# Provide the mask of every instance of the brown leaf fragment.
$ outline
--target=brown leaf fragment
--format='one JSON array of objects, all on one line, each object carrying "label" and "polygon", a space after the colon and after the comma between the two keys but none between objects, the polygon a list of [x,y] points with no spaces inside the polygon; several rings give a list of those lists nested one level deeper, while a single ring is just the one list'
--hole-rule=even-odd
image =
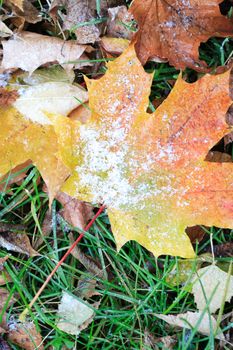
[{"label": "brown leaf fragment", "polygon": [[196,225],[196,226],[191,227],[187,227],[185,231],[190,239],[190,240],[192,243],[201,242],[204,237],[206,232],[205,231],[201,226]]},{"label": "brown leaf fragment", "polygon": [[13,24],[19,23],[18,24],[19,29],[22,29],[25,23],[25,22],[34,24],[41,21],[42,17],[37,9],[32,3],[33,2],[29,0],[25,0],[21,1],[21,6],[19,1],[6,0],[5,2],[4,0],[4,5],[5,5],[11,9],[13,13],[16,17],[16,19],[20,19],[18,21]]},{"label": "brown leaf fragment", "polygon": [[70,119],[74,120],[78,120],[82,123],[86,123],[88,119],[89,119],[91,115],[91,110],[87,107],[89,106],[80,105],[71,112],[68,116]]},{"label": "brown leaf fragment", "polygon": [[[10,40],[3,42],[3,55],[2,68],[5,69],[20,68],[31,73],[40,66],[49,63],[56,62],[60,64],[64,69],[69,70],[73,68],[79,68],[86,63],[77,63],[86,49],[86,45],[78,45],[75,40],[65,41],[59,38],[48,36],[30,32],[22,32]],[[12,52],[17,52],[17,55],[12,55]]]},{"label": "brown leaf fragment", "polygon": [[44,348],[43,344],[42,343],[42,338],[40,334],[37,330],[33,322],[23,322],[25,323],[17,322],[13,322],[9,324],[8,340],[17,345],[22,349],[29,350],[33,350],[38,349],[43,350]]},{"label": "brown leaf fragment", "polygon": [[56,199],[62,204],[63,208],[60,212],[62,216],[70,225],[84,229],[84,228],[93,215],[92,206],[88,203],[81,201],[66,194],[62,192],[60,192],[56,195]]},{"label": "brown leaf fragment", "polygon": [[[233,242],[228,242],[226,243],[221,244],[217,245],[214,245],[213,249],[214,253],[214,256],[219,258],[226,257],[233,257]],[[208,251],[211,252],[211,250],[209,247]]]},{"label": "brown leaf fragment", "polygon": [[27,235],[24,233],[5,232],[0,234],[0,246],[10,251],[14,251],[20,253],[25,254],[29,256],[35,256],[39,255],[32,247],[29,239]]},{"label": "brown leaf fragment", "polygon": [[224,162],[230,163],[232,162],[232,158],[229,154],[215,151],[210,151],[207,156],[205,160],[211,162],[225,163]]},{"label": "brown leaf fragment", "polygon": [[118,7],[110,8],[109,7],[108,12],[109,18],[108,19],[106,32],[107,36],[117,38],[131,39],[133,35],[133,33],[129,28],[133,19],[133,17],[131,13],[129,13],[126,6],[116,6]]},{"label": "brown leaf fragment", "polygon": [[4,22],[0,20],[0,37],[5,38],[10,36],[14,34],[13,33]]},{"label": "brown leaf fragment", "polygon": [[96,291],[97,280],[93,279],[93,275],[89,274],[91,275],[89,277],[85,276],[81,276],[80,280],[79,278],[77,289],[78,289],[78,296],[81,298],[89,299],[90,298],[93,296],[98,295],[100,295],[100,293]]},{"label": "brown leaf fragment", "polygon": [[5,88],[1,87],[0,88],[0,107],[7,107],[11,105],[15,102],[18,97],[19,96],[17,91],[15,90],[9,90]]},{"label": "brown leaf fragment", "polygon": [[206,71],[207,67],[206,63],[200,60],[198,50],[201,42],[206,42],[209,38],[214,36],[221,37],[232,36],[233,29],[233,25],[232,21],[220,13],[219,5],[223,0],[210,0],[206,1],[188,0],[173,0],[169,1],[161,0],[135,0],[131,6],[130,11],[139,25],[139,29],[135,36],[137,53],[140,60],[144,65],[149,58],[157,57],[169,60],[169,63],[179,69],[184,69],[187,67],[200,71]]}]

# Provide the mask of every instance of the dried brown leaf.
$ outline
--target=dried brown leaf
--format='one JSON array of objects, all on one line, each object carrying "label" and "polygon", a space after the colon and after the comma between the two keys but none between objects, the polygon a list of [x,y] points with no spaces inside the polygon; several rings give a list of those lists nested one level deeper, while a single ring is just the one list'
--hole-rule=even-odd
[{"label": "dried brown leaf", "polygon": [[4,264],[9,257],[10,256],[5,256],[4,258],[0,258],[0,286],[5,285],[6,283],[11,281],[11,278],[9,274],[5,271]]},{"label": "dried brown leaf", "polygon": [[[214,256],[217,257],[233,257],[233,242],[222,243],[224,244],[215,245],[213,248],[214,252]],[[211,251],[210,249],[209,251]]]},{"label": "dried brown leaf", "polygon": [[206,233],[204,229],[200,226],[197,225],[192,227],[187,227],[185,231],[190,239],[190,240],[192,243],[201,242],[204,237]]},{"label": "dried brown leaf", "polygon": [[[48,63],[57,62],[63,66],[65,70],[70,70],[73,68],[80,68],[87,63],[78,63],[79,60],[86,49],[86,45],[78,45],[76,41],[73,40],[67,41],[54,37],[39,34],[30,32],[22,32],[13,38],[3,43],[3,55],[2,68],[7,69],[20,68],[31,73],[40,66]],[[18,53],[12,56],[12,52]],[[67,63],[76,61],[77,63]]]},{"label": "dried brown leaf", "polygon": [[88,299],[96,295],[100,295],[100,293],[96,291],[97,280],[93,279],[93,275],[90,274],[90,276],[81,276],[80,280],[79,278],[77,289],[78,289],[78,296],[82,298]]},{"label": "dried brown leaf", "polygon": [[32,1],[28,0],[23,0],[21,6],[19,6],[20,4],[19,5],[20,0],[19,1],[5,0],[4,5],[8,6],[16,17],[16,20],[14,20],[14,24],[20,29],[22,29],[25,23],[25,22],[34,24],[41,21],[42,17],[37,9],[32,3]]},{"label": "dried brown leaf", "polygon": [[93,215],[92,206],[88,203],[81,201],[66,194],[62,192],[60,192],[56,195],[56,199],[62,204],[63,208],[60,212],[62,216],[70,225],[84,229],[84,228]]},{"label": "dried brown leaf", "polygon": [[13,104],[19,96],[17,91],[15,90],[9,90],[5,88],[1,87],[0,88],[0,107],[7,107]]},{"label": "dried brown leaf", "polygon": [[146,329],[144,332],[144,343],[145,347],[143,347],[143,350],[148,350],[149,348],[155,350],[163,349],[164,350],[172,350],[176,344],[177,343],[177,339],[176,335],[172,336],[156,337],[152,334]]},{"label": "dried brown leaf", "polygon": [[135,0],[131,6],[130,11],[138,23],[139,29],[135,36],[136,44],[136,49],[139,58],[144,65],[148,59],[156,57],[169,60],[170,64],[181,69],[188,67],[201,71],[206,71],[207,67],[206,63],[200,60],[198,50],[201,42],[206,42],[210,37],[217,36],[219,37],[232,36],[233,24],[231,20],[220,13],[219,5],[223,0],[210,0],[206,1],[194,0],[173,0],[169,1],[161,0]]},{"label": "dried brown leaf", "polygon": [[32,322],[26,322],[22,323],[18,322],[18,323],[14,322],[9,324],[8,340],[17,345],[22,349],[29,350],[33,350],[38,349],[43,350],[42,338],[40,334],[37,330],[35,326]]},{"label": "dried brown leaf", "polygon": [[129,41],[128,39],[116,38],[104,36],[104,37],[101,38],[101,40],[100,44],[105,51],[112,54],[116,54],[118,55],[122,53],[129,45]]},{"label": "dried brown leaf", "polygon": [[[31,161],[27,161],[17,166],[4,176],[0,178],[0,192],[3,192],[8,190],[13,183],[21,184],[24,179],[27,175],[27,168],[31,163]],[[25,170],[25,171],[22,170],[26,169]]]},{"label": "dried brown leaf", "polygon": [[3,231],[0,235],[0,246],[10,251],[14,251],[20,253],[25,254],[29,256],[35,256],[39,255],[32,247],[28,236],[24,233],[4,232]]}]

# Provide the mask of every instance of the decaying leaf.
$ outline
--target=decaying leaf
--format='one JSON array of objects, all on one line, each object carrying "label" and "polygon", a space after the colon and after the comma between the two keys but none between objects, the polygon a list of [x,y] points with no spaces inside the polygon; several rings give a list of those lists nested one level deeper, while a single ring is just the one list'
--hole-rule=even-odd
[{"label": "decaying leaf", "polygon": [[200,226],[196,226],[198,225],[195,226],[186,228],[186,232],[192,243],[201,242],[204,237],[206,233],[204,229]]},{"label": "decaying leaf", "polygon": [[198,309],[202,310],[206,308],[208,302],[208,308],[212,314],[221,307],[221,305],[227,301],[229,302],[233,294],[233,276],[229,275],[214,265],[212,265],[202,268],[197,271],[197,276],[194,277],[192,281],[193,284],[192,291]]},{"label": "decaying leaf", "polygon": [[6,283],[11,281],[11,278],[9,274],[5,271],[4,264],[7,260],[10,257],[8,256],[3,257],[5,258],[0,258],[0,286],[5,285]]},{"label": "decaying leaf", "polygon": [[65,193],[61,192],[60,192],[56,195],[56,199],[62,204],[63,208],[60,212],[62,216],[70,225],[83,229],[91,218],[93,214],[92,207],[90,204],[71,197]]},{"label": "decaying leaf", "polygon": [[15,90],[9,90],[5,88],[1,87],[0,88],[0,106],[3,107],[7,107],[13,104],[13,102],[15,102],[19,96],[17,91]]},{"label": "decaying leaf", "polygon": [[184,81],[180,76],[168,98],[161,104],[153,114],[146,113],[150,91],[152,75],[146,73],[137,58],[132,45],[124,53],[113,62],[108,63],[108,70],[104,77],[97,80],[86,80],[89,92],[89,104],[93,115],[85,124],[58,116],[51,117],[59,140],[60,155],[66,165],[70,168],[72,174],[61,190],[74,197],[95,203],[104,202],[107,207],[118,250],[129,240],[136,240],[155,255],[168,254],[190,258],[195,256],[190,240],[185,233],[186,226],[202,225],[229,228],[233,227],[232,208],[233,176],[232,163],[216,163],[204,161],[208,152],[228,131],[228,126],[225,120],[225,114],[231,102],[229,95],[229,72],[216,76],[206,75],[192,85]]},{"label": "decaying leaf", "polygon": [[77,335],[91,323],[95,315],[94,309],[99,307],[99,302],[91,305],[86,302],[79,300],[73,296],[65,292],[63,292],[62,298],[58,308],[58,312],[57,315],[59,319],[58,324],[57,322],[57,327],[63,331],[69,334]]},{"label": "decaying leaf", "polygon": [[32,3],[32,1],[28,0],[19,1],[9,0],[4,0],[4,5],[5,5],[10,8],[13,13],[14,16],[12,20],[16,26],[20,29],[22,29],[25,23],[25,22],[34,24],[39,22],[43,19],[40,13],[37,9]]},{"label": "decaying leaf", "polygon": [[135,38],[136,42],[136,50],[139,58],[143,64],[150,58],[158,57],[163,59],[167,59],[171,65],[181,69],[188,67],[198,70],[206,70],[206,63],[199,59],[198,49],[201,42],[206,42],[210,37],[217,36],[221,37],[232,36],[233,28],[233,24],[230,19],[221,15],[219,5],[223,0],[210,0],[206,1],[188,0],[173,0],[169,1],[161,0],[134,0],[130,10],[139,24],[139,30],[136,34]]},{"label": "decaying leaf", "polygon": [[[214,317],[209,315],[205,312],[203,316],[201,312],[187,312],[187,313],[175,315],[169,315],[155,314],[156,317],[163,320],[171,325],[183,328],[193,329],[192,328],[196,327],[198,332],[205,335],[209,335],[213,332],[216,334],[215,337],[217,339],[224,340],[225,338],[223,334],[219,328],[217,328],[217,323]],[[211,331],[212,328],[212,332]]]},{"label": "decaying leaf", "polygon": [[[3,45],[3,55],[2,68],[7,69],[20,68],[31,73],[37,68],[44,64],[57,62],[63,66],[65,70],[70,70],[73,68],[79,68],[88,63],[79,61],[87,46],[77,44],[75,40],[65,41],[59,38],[37,34],[38,33],[24,32],[18,34],[11,39],[2,43]],[[17,52],[17,55],[12,55],[12,52]]]},{"label": "decaying leaf", "polygon": [[36,328],[33,322],[23,322],[25,323],[17,322],[11,322],[9,325],[8,338],[11,342],[17,345],[22,349],[29,350],[33,350],[38,349],[43,350],[44,348],[42,338],[40,334]]},{"label": "decaying leaf", "polygon": [[7,303],[7,307],[8,307],[13,304],[17,300],[13,297],[12,297],[9,299],[10,294],[8,290],[6,288],[2,288],[1,286],[0,291],[0,312],[2,311],[3,307],[5,307],[6,305],[5,304]]},{"label": "decaying leaf", "polygon": [[24,163],[19,165],[12,169],[9,173],[5,175],[0,178],[0,192],[4,192],[8,190],[13,183],[17,183],[18,184],[26,177],[29,165],[31,164],[31,161],[27,161]]},{"label": "decaying leaf", "polygon": [[4,233],[0,233],[0,246],[10,251],[13,251],[28,255],[29,256],[35,256],[39,254],[32,248],[30,241],[28,237],[25,233],[6,232]]},{"label": "decaying leaf", "polygon": [[100,293],[96,291],[97,280],[95,279],[93,279],[93,275],[92,274],[88,274],[90,275],[84,276],[84,275],[80,277],[78,282],[77,291],[79,297],[82,298],[88,299],[95,295],[100,295]]},{"label": "decaying leaf", "polygon": [[65,83],[59,82],[50,82],[28,87],[21,90],[21,95],[14,103],[14,107],[2,108],[0,122],[1,127],[0,130],[1,143],[0,150],[0,176],[2,176],[16,166],[30,159],[38,168],[42,175],[49,190],[50,203],[69,173],[68,169],[64,165],[58,157],[58,152],[57,137],[49,120],[46,114],[60,114],[66,116],[77,106],[87,99],[87,93],[80,87]]}]

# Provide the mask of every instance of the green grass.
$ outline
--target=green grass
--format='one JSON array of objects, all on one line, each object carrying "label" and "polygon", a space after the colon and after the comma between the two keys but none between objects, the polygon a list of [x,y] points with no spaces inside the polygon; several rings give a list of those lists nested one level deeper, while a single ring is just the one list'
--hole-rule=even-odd
[{"label": "green grass", "polygon": [[[90,278],[89,273],[78,260],[71,256],[67,258],[66,262],[61,266],[31,310],[28,317],[33,320],[43,336],[45,349],[63,350],[68,349],[102,349],[107,350],[152,349],[145,345],[145,332],[147,331],[155,337],[162,337],[175,334],[177,338],[177,343],[174,348],[179,350],[212,349],[217,348],[218,341],[214,341],[213,331],[209,338],[198,334],[196,330],[174,329],[161,320],[155,317],[154,313],[177,314],[196,310],[193,297],[183,285],[173,286],[167,282],[167,277],[172,269],[178,264],[179,258],[164,256],[156,259],[146,250],[135,242],[129,242],[117,254],[114,240],[106,212],[96,220],[94,225],[79,245],[82,251],[97,261],[108,277],[101,279],[95,276],[90,277],[98,282],[97,289],[100,295],[91,298],[90,303],[101,299],[100,306],[93,321],[87,329],[83,330],[78,338],[69,335],[59,330],[56,325],[56,312],[63,290],[77,296],[78,290],[77,285],[80,278]],[[16,318],[25,309],[58,261],[69,247],[67,225],[59,224],[57,219],[60,206],[58,202],[54,201],[52,209],[53,225],[51,234],[47,237],[42,236],[42,224],[48,208],[48,195],[42,191],[42,183],[38,181],[40,176],[36,168],[29,166],[26,177],[21,185],[13,184],[10,189],[0,193],[0,221],[4,223],[24,224],[31,241],[35,242],[40,236],[44,240],[38,250],[40,256],[28,258],[24,255],[11,252],[5,268],[13,280],[6,285],[12,295],[17,294],[17,302],[8,309],[7,316],[9,320]],[[147,72],[154,72],[154,77],[150,99],[151,104],[155,99],[163,99],[168,95],[172,87],[172,82],[176,80],[179,72],[168,64],[149,63],[146,67]],[[225,64],[231,58],[233,50],[232,39],[220,39],[212,38],[200,47],[200,57],[206,61],[209,66],[214,67]],[[206,252],[212,244],[217,245],[231,241],[233,237],[233,231],[214,228],[208,228],[205,239],[195,248],[198,255]],[[186,70],[184,74],[187,80],[194,81],[200,75],[190,70]],[[227,266],[232,259],[216,257],[216,261]],[[224,308],[224,313],[230,312],[233,308],[227,303]],[[223,330],[228,331],[233,324],[222,324]],[[5,249],[0,249],[0,258],[8,254]],[[233,149],[231,144],[228,148],[228,154],[233,154]],[[222,349],[230,349],[230,345],[226,343]],[[100,67],[99,74],[104,73],[104,67]],[[92,61],[99,62],[106,60],[99,58]],[[12,349],[21,349],[16,346],[11,343]],[[78,235],[78,229],[73,229],[74,234]],[[162,349],[162,345],[156,345]]]}]

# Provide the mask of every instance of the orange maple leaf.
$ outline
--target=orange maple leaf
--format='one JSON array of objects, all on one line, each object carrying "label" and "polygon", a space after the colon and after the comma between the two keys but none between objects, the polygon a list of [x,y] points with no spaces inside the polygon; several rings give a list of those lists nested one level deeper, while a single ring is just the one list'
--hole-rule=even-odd
[{"label": "orange maple leaf", "polygon": [[168,254],[186,257],[194,257],[194,251],[185,230],[186,226],[201,225],[213,225],[223,227],[233,227],[233,168],[231,163],[216,163],[204,161],[208,151],[230,130],[225,121],[225,114],[231,102],[229,95],[229,72],[215,76],[207,75],[192,84],[185,83],[180,76],[169,96],[153,114],[146,113],[152,79],[152,75],[145,72],[136,56],[134,49],[131,45],[118,59],[108,65],[108,72],[98,80],[86,80],[89,92],[90,107],[92,111],[92,117],[84,124],[61,117],[52,117],[60,146],[60,153],[64,163],[72,170],[72,175],[63,186],[63,191],[80,199],[96,203],[103,202],[108,206],[108,212],[118,249],[129,240],[135,240],[151,251],[157,256],[161,254]]},{"label": "orange maple leaf", "polygon": [[194,0],[172,0],[168,1],[162,0],[134,0],[130,10],[139,25],[139,31],[135,34],[136,44],[136,50],[139,58],[143,64],[150,58],[159,58],[166,59],[177,68],[183,69],[189,67],[201,71],[205,71],[207,67],[206,62],[199,60],[198,48],[201,42],[206,42],[209,38],[214,36],[221,37],[232,36],[233,32],[233,24],[231,20],[223,16],[220,12],[219,5],[223,0],[208,0],[204,1]]}]

